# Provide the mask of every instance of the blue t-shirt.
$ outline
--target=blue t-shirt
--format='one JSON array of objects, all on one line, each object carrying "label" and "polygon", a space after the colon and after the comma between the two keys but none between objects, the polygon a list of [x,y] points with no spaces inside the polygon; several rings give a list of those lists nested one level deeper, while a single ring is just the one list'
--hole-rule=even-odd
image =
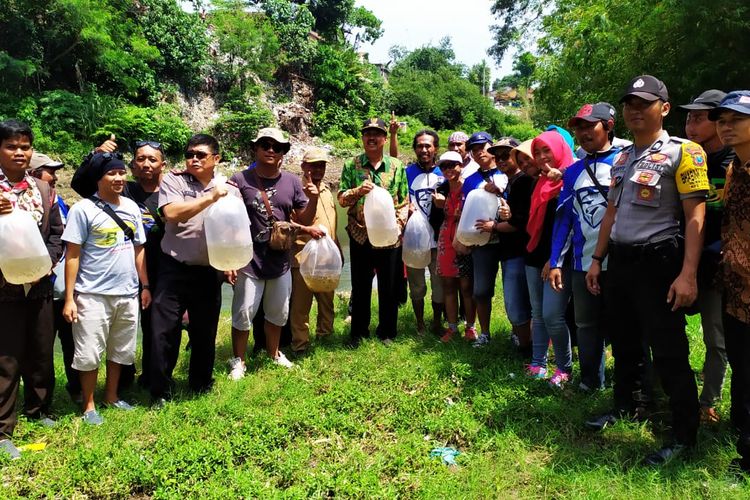
[{"label": "blue t-shirt", "polygon": [[[574,271],[587,271],[590,267],[597,242],[600,228],[608,203],[606,198],[610,184],[612,161],[620,149],[614,147],[607,152],[590,154],[574,163],[563,174],[563,187],[559,196],[553,231],[550,261],[551,268],[561,267],[569,247],[572,247],[572,263]],[[596,178],[599,187],[587,172],[587,167]],[[602,262],[602,269],[606,271],[606,262]]]},{"label": "blue t-shirt", "polygon": [[72,206],[68,214],[67,225],[62,236],[63,241],[81,245],[81,252],[78,272],[75,285],[75,292],[113,296],[135,296],[138,292],[138,279],[135,263],[134,245],[143,245],[146,240],[139,207],[131,200],[121,196],[119,206],[109,204],[120,218],[134,231],[134,241],[126,240],[124,232],[114,220],[89,199],[84,199]]},{"label": "blue t-shirt", "polygon": [[479,170],[465,178],[462,189],[464,197],[465,198],[468,194],[471,191],[478,188],[483,188],[487,182],[492,182],[504,193],[508,183],[508,179],[506,175],[495,168],[485,171]]}]

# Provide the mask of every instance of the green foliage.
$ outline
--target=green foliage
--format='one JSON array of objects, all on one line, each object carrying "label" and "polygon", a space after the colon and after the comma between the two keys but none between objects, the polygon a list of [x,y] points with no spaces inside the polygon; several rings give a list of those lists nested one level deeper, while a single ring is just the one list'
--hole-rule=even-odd
[{"label": "green foliage", "polygon": [[315,19],[306,5],[300,5],[289,0],[260,0],[261,7],[270,21],[285,53],[287,61],[290,65],[298,69],[311,60],[315,50],[315,44],[310,38],[309,34],[314,28]]},{"label": "green foliage", "polygon": [[313,120],[313,132],[322,135],[331,130],[335,129],[354,136],[359,136],[359,128],[365,117],[381,114],[384,110],[384,100],[385,94],[382,80],[374,67],[366,63],[362,63],[354,50],[345,46],[336,46],[328,44],[318,44],[310,68],[315,70],[310,75],[315,88],[316,105]]},{"label": "green foliage", "polygon": [[144,0],[134,3],[117,0],[31,0],[22,2],[10,1],[0,12],[0,84],[4,89],[26,92],[31,83],[35,89],[60,88],[80,91],[94,84],[101,90],[143,101],[153,101],[158,90],[156,75],[188,84],[196,83],[205,60],[207,41],[197,15],[184,13],[176,0]]},{"label": "green foliage", "polygon": [[272,126],[274,121],[273,113],[268,108],[260,99],[251,97],[244,99],[235,99],[227,103],[221,108],[219,117],[214,126],[214,133],[224,147],[223,156],[227,159],[240,154],[248,156],[250,152],[250,143],[254,138],[260,128]]},{"label": "green foliage", "polygon": [[[655,75],[666,83],[673,103],[687,103],[690,98],[709,88],[729,90],[746,87],[747,81],[744,68],[750,55],[750,45],[741,41],[750,39],[750,6],[745,0],[729,0],[707,4],[698,0],[639,0],[631,2],[614,2],[602,0],[575,0],[568,2],[560,2],[536,20],[535,29],[540,31],[538,64],[532,77],[539,83],[535,95],[535,121],[563,123],[585,102],[607,101],[616,104],[623,89],[631,77],[646,73]],[[502,0],[495,3],[504,7],[496,12],[499,22],[515,23],[516,28],[534,19],[540,1],[509,2]],[[674,108],[666,122],[674,134],[681,134],[685,116]],[[717,58],[717,47],[721,47],[721,55]]]},{"label": "green foliage", "polygon": [[107,116],[103,123],[94,133],[97,142],[107,138],[109,134],[115,134],[122,149],[126,150],[132,143],[138,140],[154,140],[160,142],[168,155],[175,155],[180,152],[193,132],[187,127],[179,115],[179,111],[175,106],[168,104],[160,104],[153,108],[147,108],[126,104]]},{"label": "green foliage", "polygon": [[239,2],[220,3],[218,10],[212,12],[210,19],[215,28],[215,33],[222,55],[213,68],[226,73],[230,81],[230,85],[235,85],[244,92],[248,79],[252,79],[253,74],[258,78],[265,81],[271,80],[277,68],[283,61],[280,42],[274,31],[273,26],[263,14],[245,12]]},{"label": "green foliage", "polygon": [[443,40],[439,47],[424,47],[407,54],[394,66],[390,79],[390,93],[388,106],[400,116],[410,115],[436,129],[451,130],[463,129],[470,133],[479,130],[486,130],[496,136],[505,135],[504,127],[520,122],[517,118],[503,113],[495,109],[491,100],[482,95],[477,85],[463,77],[463,66],[454,62],[454,55],[449,41]]}]

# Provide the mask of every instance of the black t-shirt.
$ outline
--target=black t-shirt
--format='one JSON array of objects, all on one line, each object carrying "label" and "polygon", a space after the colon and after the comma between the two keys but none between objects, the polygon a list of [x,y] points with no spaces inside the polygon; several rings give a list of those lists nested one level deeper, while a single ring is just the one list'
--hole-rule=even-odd
[{"label": "black t-shirt", "polygon": [[558,203],[558,197],[556,196],[547,203],[541,236],[537,246],[532,252],[527,253],[526,258],[526,265],[541,268],[549,261],[551,254],[551,250],[552,236],[556,211]]},{"label": "black t-shirt", "polygon": [[144,246],[146,254],[146,261],[148,273],[151,281],[156,272],[157,267],[161,252],[161,243],[164,233],[164,223],[158,215],[158,202],[159,192],[146,192],[136,181],[128,181],[123,192],[124,196],[134,201],[138,206],[141,213],[144,230],[146,234],[146,242]]},{"label": "black t-shirt", "polygon": [[704,247],[710,247],[717,242],[721,240],[721,227],[723,208],[724,203],[723,198],[723,191],[726,180],[726,173],[728,168],[735,156],[735,154],[731,148],[725,148],[721,150],[707,155],[707,172],[710,186],[709,197],[707,201],[706,208]]},{"label": "black t-shirt", "polygon": [[507,222],[518,230],[514,232],[499,233],[499,260],[504,261],[513,258],[524,256],[526,252],[526,246],[528,242],[528,235],[526,231],[530,208],[531,197],[534,183],[532,178],[521,172],[509,179],[504,195],[511,211],[511,218]]}]

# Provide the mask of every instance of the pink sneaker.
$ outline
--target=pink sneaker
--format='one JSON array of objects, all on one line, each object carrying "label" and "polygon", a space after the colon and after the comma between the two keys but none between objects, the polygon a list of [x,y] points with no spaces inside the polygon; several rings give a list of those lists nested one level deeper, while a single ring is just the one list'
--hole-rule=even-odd
[{"label": "pink sneaker", "polygon": [[555,373],[549,380],[549,384],[553,387],[562,389],[565,383],[567,383],[570,379],[570,374],[569,374],[558,369],[556,369]]},{"label": "pink sneaker", "polygon": [[471,328],[466,328],[464,336],[464,340],[469,341],[475,341],[477,338],[476,329],[473,327],[469,327]]},{"label": "pink sneaker", "polygon": [[451,341],[455,332],[450,328],[446,328],[444,334],[441,336],[440,341],[444,343],[447,343]]},{"label": "pink sneaker", "polygon": [[529,365],[526,368],[526,375],[534,379],[538,379],[542,380],[546,378],[547,373],[547,369],[545,367]]}]

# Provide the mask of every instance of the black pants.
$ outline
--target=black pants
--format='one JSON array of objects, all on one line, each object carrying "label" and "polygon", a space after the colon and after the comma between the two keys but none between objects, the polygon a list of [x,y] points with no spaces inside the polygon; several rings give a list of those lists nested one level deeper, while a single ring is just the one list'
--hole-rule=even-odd
[{"label": "black pants", "polygon": [[605,291],[608,304],[613,308],[610,312],[613,355],[615,359],[614,380],[615,405],[621,410],[630,410],[639,403],[632,397],[641,391],[645,368],[644,341],[651,349],[654,368],[669,399],[674,437],[678,441],[685,444],[695,443],[699,420],[699,405],[695,377],[689,363],[689,347],[685,329],[685,310],[670,311],[672,306],[666,300],[669,288],[681,269],[683,258],[682,246],[675,242],[648,246],[624,246],[611,243],[607,281]]},{"label": "black pants", "polygon": [[360,244],[350,237],[351,278],[352,282],[352,313],[351,332],[352,338],[368,337],[371,314],[370,308],[373,277],[377,274],[379,323],[376,332],[377,336],[381,339],[391,339],[396,337],[398,308],[399,299],[398,288],[400,278],[403,274],[403,265],[401,255],[401,248],[373,248],[369,242]]},{"label": "black pants", "polygon": [[723,316],[723,323],[728,361],[732,369],[731,382],[731,422],[737,429],[739,433],[737,448],[738,453],[746,460],[750,459],[750,325],[741,321],[725,312]]},{"label": "black pants", "polygon": [[63,360],[67,383],[65,388],[72,397],[80,397],[81,391],[80,376],[78,371],[72,368],[72,364],[74,356],[74,343],[72,335],[72,325],[63,318],[62,313],[65,301],[62,299],[53,301],[54,319],[54,330],[59,338],[63,355]]},{"label": "black pants", "polygon": [[16,405],[21,377],[24,383],[24,415],[33,418],[47,414],[52,400],[54,385],[53,351],[54,345],[53,308],[52,297],[44,299],[21,300],[0,302],[0,318],[4,318],[0,338],[0,440],[3,435],[11,436],[17,422]]},{"label": "black pants", "polygon": [[[150,375],[152,340],[153,336],[152,319],[152,312],[153,306],[145,309],[140,308],[140,324],[142,336],[141,374],[138,381],[141,386],[146,387],[150,386]],[[118,385],[120,390],[127,388],[132,385],[135,379],[136,369],[135,364],[123,366]],[[158,281],[157,276],[157,265],[152,265],[150,260],[148,264],[149,287],[152,293],[155,293]]]},{"label": "black pants", "polygon": [[191,266],[183,264],[164,254],[160,266],[161,272],[151,307],[151,324],[152,328],[150,392],[153,398],[169,396],[173,385],[172,376],[178,358],[181,339],[183,314],[187,309],[190,320],[190,326],[188,331],[191,347],[188,380],[190,389],[197,392],[207,391],[212,386],[213,380],[212,375],[215,357],[215,342],[221,305],[221,276],[216,270],[208,266]]}]

